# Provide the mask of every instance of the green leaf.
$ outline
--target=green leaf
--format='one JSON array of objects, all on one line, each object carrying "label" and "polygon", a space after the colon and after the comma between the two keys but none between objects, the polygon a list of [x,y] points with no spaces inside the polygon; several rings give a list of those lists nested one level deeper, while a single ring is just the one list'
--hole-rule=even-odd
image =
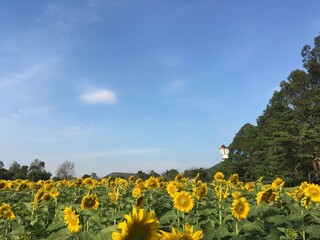
[{"label": "green leaf", "polygon": [[65,240],[69,238],[70,236],[70,235],[67,229],[65,228],[63,229],[62,229],[56,232],[54,232],[51,234],[50,235],[47,239],[48,240]]},{"label": "green leaf", "polygon": [[275,224],[288,223],[287,218],[285,216],[281,215],[276,215],[274,216],[266,217],[265,220],[269,223]]},{"label": "green leaf", "polygon": [[312,224],[312,225],[307,226],[306,228],[306,232],[312,237],[318,239],[320,235],[320,229],[319,225]]},{"label": "green leaf", "polygon": [[105,240],[112,239],[112,233],[117,230],[117,227],[112,225],[113,226],[110,226],[102,230],[97,234],[90,237],[92,238],[89,239],[96,240]]},{"label": "green leaf", "polygon": [[250,231],[248,232],[255,231],[264,232],[264,231],[258,224],[250,222],[245,222],[243,226],[242,227],[244,231]]}]

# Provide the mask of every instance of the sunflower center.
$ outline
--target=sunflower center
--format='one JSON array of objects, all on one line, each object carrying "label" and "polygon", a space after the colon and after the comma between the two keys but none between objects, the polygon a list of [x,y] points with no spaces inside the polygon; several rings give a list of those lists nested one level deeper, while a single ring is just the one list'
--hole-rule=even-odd
[{"label": "sunflower center", "polygon": [[243,213],[243,212],[245,208],[243,204],[237,204],[235,208],[235,211],[239,214]]},{"label": "sunflower center", "polygon": [[135,226],[134,230],[133,228],[131,234],[129,234],[130,238],[130,240],[144,240],[149,239],[148,233],[146,229],[142,226]]},{"label": "sunflower center", "polygon": [[92,208],[95,204],[95,200],[92,198],[88,198],[85,203],[85,206],[88,208]]},{"label": "sunflower center", "polygon": [[179,202],[182,207],[187,207],[189,204],[189,199],[184,197],[182,197]]}]

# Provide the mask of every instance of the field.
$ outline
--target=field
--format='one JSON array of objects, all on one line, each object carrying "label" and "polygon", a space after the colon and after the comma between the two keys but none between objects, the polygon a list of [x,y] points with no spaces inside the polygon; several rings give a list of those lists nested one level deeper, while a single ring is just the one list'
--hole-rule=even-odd
[{"label": "field", "polygon": [[229,179],[225,179],[223,173],[217,172],[210,183],[202,182],[198,177],[189,180],[179,173],[173,181],[166,181],[162,178],[151,177],[145,181],[131,177],[127,180],[119,178],[114,179],[104,178],[99,181],[91,178],[55,181],[51,180],[34,182],[23,180],[6,181],[0,179],[0,239],[53,239],[91,239],[95,240],[104,239],[126,239],[130,240],[149,239],[296,239],[319,239],[320,233],[320,185],[305,182],[293,188],[285,188],[285,182],[279,178],[268,184],[264,183],[262,177],[254,182],[242,183],[238,178],[237,174],[232,175]]}]

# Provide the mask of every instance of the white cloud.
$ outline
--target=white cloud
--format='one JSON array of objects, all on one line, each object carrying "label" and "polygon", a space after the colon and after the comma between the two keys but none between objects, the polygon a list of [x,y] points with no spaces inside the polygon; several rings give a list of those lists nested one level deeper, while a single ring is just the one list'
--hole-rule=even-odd
[{"label": "white cloud", "polygon": [[117,98],[116,93],[110,90],[106,89],[96,89],[85,93],[80,96],[81,100],[87,103],[98,104],[100,103],[105,104],[113,104],[117,102]]}]

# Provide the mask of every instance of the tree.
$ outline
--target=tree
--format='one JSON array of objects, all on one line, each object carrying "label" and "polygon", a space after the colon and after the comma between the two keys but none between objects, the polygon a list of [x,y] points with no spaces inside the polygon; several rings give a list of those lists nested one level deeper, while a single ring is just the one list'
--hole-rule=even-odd
[{"label": "tree", "polygon": [[[230,146],[233,149],[240,149],[250,154],[250,160],[246,159],[240,159],[234,164],[228,163],[232,170],[236,172],[244,178],[255,178],[259,176],[264,176],[264,179],[270,181],[276,177],[281,177],[288,183],[293,185],[303,181],[316,181],[320,174],[320,170],[315,165],[315,159],[319,158],[320,154],[320,36],[315,38],[313,48],[306,44],[302,50],[302,60],[306,71],[302,70],[295,70],[291,72],[286,81],[282,81],[280,85],[280,90],[275,91],[262,115],[257,119],[257,126],[244,125],[242,129],[238,132]],[[227,166],[227,163],[222,165]]]},{"label": "tree", "polygon": [[28,171],[28,179],[31,181],[46,180],[50,179],[50,178],[52,174],[49,172],[45,171],[45,162],[42,161],[38,159],[35,159],[30,165],[30,167]]},{"label": "tree", "polygon": [[10,165],[9,169],[8,170],[8,174],[10,177],[10,179],[26,179],[27,177],[28,170],[28,166],[21,166],[17,161],[13,161]]},{"label": "tree", "polygon": [[180,172],[176,169],[169,169],[171,170],[167,170],[163,173],[162,174],[162,175],[166,181],[171,181],[175,179],[176,175],[180,174],[178,173]]},{"label": "tree", "polygon": [[136,179],[137,178],[140,178],[144,180],[148,179],[149,178],[149,174],[146,173],[140,170],[135,174]]},{"label": "tree", "polygon": [[75,164],[74,162],[66,161],[60,165],[56,171],[56,176],[61,179],[71,179],[75,177]]}]

